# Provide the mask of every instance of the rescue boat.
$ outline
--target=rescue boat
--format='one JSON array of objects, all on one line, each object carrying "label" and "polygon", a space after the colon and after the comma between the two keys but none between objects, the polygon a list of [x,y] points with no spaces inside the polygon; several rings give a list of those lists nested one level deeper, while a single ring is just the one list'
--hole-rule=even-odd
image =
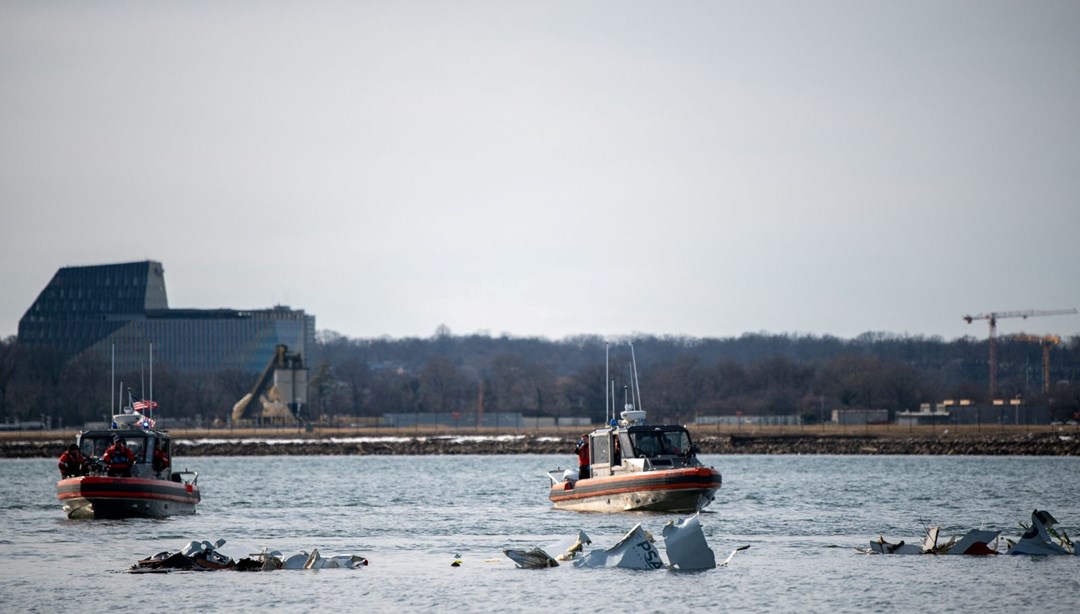
[{"label": "rescue boat", "polygon": [[623,389],[637,400],[639,409],[627,402],[618,420],[612,418],[607,425],[588,434],[588,476],[580,476],[575,469],[548,471],[550,482],[549,499],[557,509],[603,512],[632,511],[651,511],[677,513],[691,513],[699,511],[711,503],[723,483],[720,472],[701,463],[697,457],[698,450],[684,425],[646,425],[646,412],[641,409],[636,360],[632,364],[632,386]]},{"label": "rescue boat", "polygon": [[[172,459],[172,441],[166,432],[154,429],[151,420],[137,413],[115,414],[111,428],[84,431],[77,434],[75,443],[87,461],[80,475],[62,478],[56,485],[57,496],[69,518],[76,519],[126,518],[139,517],[161,518],[175,515],[194,514],[201,497],[197,483],[198,471],[173,471],[171,465],[155,471],[153,457],[156,446],[160,446],[168,458]],[[117,438],[134,453],[135,461],[128,476],[110,476],[102,459],[105,451],[113,442]]]},{"label": "rescue boat", "polygon": [[699,511],[711,503],[723,483],[720,472],[701,463],[696,456],[697,451],[685,427],[674,425],[653,426],[644,424],[645,411],[629,410],[621,413],[622,419],[612,426],[595,430],[589,434],[589,476],[582,479],[574,469],[549,471],[551,483],[549,498],[557,509],[604,512],[623,511],[652,511],[678,513],[690,513]]}]

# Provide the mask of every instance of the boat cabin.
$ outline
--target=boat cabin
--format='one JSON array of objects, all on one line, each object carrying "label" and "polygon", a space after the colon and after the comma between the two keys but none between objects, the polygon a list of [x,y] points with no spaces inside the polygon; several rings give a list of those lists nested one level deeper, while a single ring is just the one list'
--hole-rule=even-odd
[{"label": "boat cabin", "polygon": [[114,437],[119,437],[122,443],[132,451],[136,461],[132,469],[131,476],[147,478],[162,477],[179,481],[177,476],[171,475],[171,467],[167,469],[169,474],[156,475],[153,466],[153,460],[155,445],[160,445],[168,457],[172,459],[172,440],[162,432],[150,429],[134,428],[121,428],[119,429],[106,429],[85,431],[77,435],[76,442],[82,454],[93,461],[95,466],[101,466],[101,461],[108,447],[112,445]]},{"label": "boat cabin", "polygon": [[611,475],[622,472],[647,471],[657,469],[670,469],[697,466],[696,449],[686,428],[680,425],[647,425],[637,424],[596,430],[590,434],[589,444],[591,476]]}]

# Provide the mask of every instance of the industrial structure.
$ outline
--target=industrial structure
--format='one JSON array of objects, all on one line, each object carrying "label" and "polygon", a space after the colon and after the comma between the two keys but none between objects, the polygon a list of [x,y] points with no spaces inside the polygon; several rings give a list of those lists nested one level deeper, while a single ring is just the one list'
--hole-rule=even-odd
[{"label": "industrial structure", "polygon": [[958,425],[995,426],[1049,424],[1052,417],[1051,409],[1045,405],[1029,405],[1019,398],[1011,399],[996,399],[991,403],[977,403],[969,399],[949,399],[934,403],[922,403],[918,412],[910,411],[896,412],[896,424],[906,426],[949,424]]},{"label": "industrial structure", "polygon": [[251,310],[221,309],[173,309],[168,306],[163,267],[159,261],[147,261],[104,265],[65,267],[58,270],[19,322],[18,343],[55,349],[68,359],[87,354],[113,362],[118,373],[135,372],[148,366],[149,346],[153,345],[153,366],[180,372],[216,372],[230,369],[259,372],[273,355],[277,346],[283,344],[306,356],[315,348],[315,317],[284,306]]},{"label": "industrial structure", "polygon": [[1056,335],[1048,335],[1042,336],[1022,334],[1012,336],[1014,340],[1040,343],[1042,350],[1043,390],[1043,394],[1048,396],[1050,392],[1050,386],[1051,382],[1050,373],[1050,349],[1061,342],[1061,338]]},{"label": "industrial structure", "polygon": [[[302,412],[307,402],[307,390],[308,372],[299,353],[290,352],[286,345],[278,345],[272,357],[250,392],[234,405],[231,416],[233,425],[250,424],[283,424],[303,421]],[[257,403],[251,402],[258,399]]]},{"label": "industrial structure", "polygon": [[1046,310],[1028,310],[993,312],[982,314],[962,316],[964,320],[969,324],[978,319],[988,320],[989,326],[989,399],[995,399],[997,391],[996,382],[996,328],[998,319],[1019,317],[1026,319],[1030,317],[1077,314],[1077,308],[1068,309]]}]

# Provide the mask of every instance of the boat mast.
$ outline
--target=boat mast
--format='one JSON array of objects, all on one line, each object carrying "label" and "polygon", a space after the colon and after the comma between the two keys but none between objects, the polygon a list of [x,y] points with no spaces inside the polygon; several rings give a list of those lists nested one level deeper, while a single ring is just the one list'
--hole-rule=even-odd
[{"label": "boat mast", "polygon": [[153,343],[149,342],[149,373],[150,371],[149,384],[148,414],[151,419],[153,415]]},{"label": "boat mast", "polygon": [[640,386],[634,350],[633,342],[630,342],[630,346],[632,363],[632,369],[633,375],[632,382],[636,398],[635,408],[638,410],[644,410],[642,403],[640,392]]},{"label": "boat mast", "polygon": [[116,398],[115,391],[115,342],[111,347],[111,375],[110,386],[111,390],[110,407],[110,411],[114,411]]},{"label": "boat mast", "polygon": [[609,396],[610,383],[609,365],[610,343],[606,343],[605,356],[605,427],[609,422],[609,418],[608,416],[611,409],[611,402]]},{"label": "boat mast", "polygon": [[609,409],[610,411],[610,418],[607,425],[610,425],[611,421],[616,420],[617,413],[615,405],[616,401],[614,392],[615,388],[615,383],[613,378],[609,381],[610,397],[611,400]]}]

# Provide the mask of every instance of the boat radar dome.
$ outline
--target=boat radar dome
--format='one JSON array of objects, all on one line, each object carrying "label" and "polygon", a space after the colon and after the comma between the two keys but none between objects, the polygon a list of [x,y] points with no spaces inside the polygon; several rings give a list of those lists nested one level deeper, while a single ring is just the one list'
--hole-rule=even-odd
[{"label": "boat radar dome", "polygon": [[620,413],[622,420],[628,424],[643,424],[647,413],[643,410],[626,410]]}]

